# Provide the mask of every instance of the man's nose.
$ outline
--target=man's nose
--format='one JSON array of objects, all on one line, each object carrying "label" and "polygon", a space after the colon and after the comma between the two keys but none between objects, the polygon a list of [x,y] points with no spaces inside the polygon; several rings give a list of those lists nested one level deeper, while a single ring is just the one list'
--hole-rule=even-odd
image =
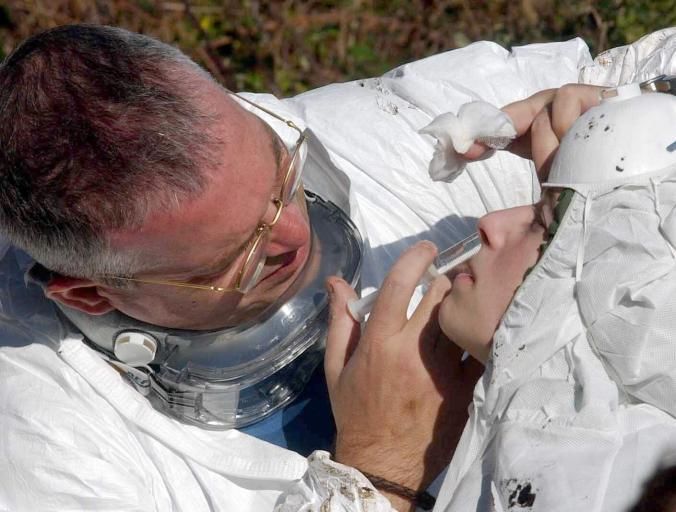
[{"label": "man's nose", "polygon": [[277,223],[272,228],[268,236],[268,242],[265,249],[266,257],[272,257],[296,250],[305,245],[310,237],[310,228],[308,219],[304,216],[298,205],[294,202],[283,208]]}]

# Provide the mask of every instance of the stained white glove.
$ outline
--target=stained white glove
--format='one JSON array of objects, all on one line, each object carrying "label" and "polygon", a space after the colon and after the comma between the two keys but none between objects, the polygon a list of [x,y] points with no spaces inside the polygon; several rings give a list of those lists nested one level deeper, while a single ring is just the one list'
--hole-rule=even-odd
[{"label": "stained white glove", "polygon": [[388,500],[377,491],[369,481],[357,470],[331,460],[329,452],[321,451],[315,451],[308,458],[308,469],[302,480],[281,496],[275,508],[275,512],[395,512]]}]

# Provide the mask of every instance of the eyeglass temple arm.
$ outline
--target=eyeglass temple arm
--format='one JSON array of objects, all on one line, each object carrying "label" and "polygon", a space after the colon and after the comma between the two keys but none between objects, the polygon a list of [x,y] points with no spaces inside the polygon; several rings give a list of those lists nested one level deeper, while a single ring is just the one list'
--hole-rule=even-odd
[{"label": "eyeglass temple arm", "polygon": [[261,110],[267,114],[279,120],[284,123],[291,128],[299,132],[300,136],[304,132],[291,120],[286,119],[277,114],[234,92],[227,89],[224,89],[227,93],[248,104],[256,108]]},{"label": "eyeglass temple arm", "polygon": [[111,275],[99,275],[98,277],[106,279],[143,283],[148,284],[161,285],[185,288],[218,292],[233,291],[227,288],[220,287],[218,286],[183,283],[176,281],[159,280],[149,279],[141,279]]}]

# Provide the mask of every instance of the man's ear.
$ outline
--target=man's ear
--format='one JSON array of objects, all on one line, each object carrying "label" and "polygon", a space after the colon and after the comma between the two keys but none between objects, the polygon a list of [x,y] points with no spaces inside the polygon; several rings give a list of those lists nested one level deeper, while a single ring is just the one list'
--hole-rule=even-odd
[{"label": "man's ear", "polygon": [[55,274],[48,283],[45,289],[45,295],[50,299],[61,303],[67,306],[84,312],[93,315],[102,315],[110,312],[115,309],[107,298],[99,294],[96,284],[91,280],[75,278]]}]

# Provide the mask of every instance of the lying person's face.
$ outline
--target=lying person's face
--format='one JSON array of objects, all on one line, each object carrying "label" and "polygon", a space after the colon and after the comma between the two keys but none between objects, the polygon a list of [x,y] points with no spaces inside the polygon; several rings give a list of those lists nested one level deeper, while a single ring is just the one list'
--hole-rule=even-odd
[{"label": "lying person's face", "polygon": [[[278,211],[273,199],[279,197],[283,179],[290,162],[290,155],[272,131],[258,118],[240,107],[220,88],[213,87],[209,99],[209,107],[217,121],[214,135],[224,142],[216,169],[209,173],[207,187],[202,195],[171,210],[152,213],[140,229],[114,232],[109,238],[112,246],[123,251],[136,251],[142,261],[153,261],[152,270],[132,277],[136,279],[167,281],[232,288],[247,256],[258,226],[272,221]],[[258,284],[245,294],[233,291],[221,292],[135,282],[125,289],[99,285],[98,293],[107,299],[113,307],[132,317],[161,326],[190,329],[208,329],[235,325],[253,317],[277,299],[291,284],[303,268],[310,250],[311,234],[302,187],[289,204],[283,208],[263,247],[265,262]]]},{"label": "lying person's face", "polygon": [[466,263],[452,270],[449,275],[452,281],[452,289],[441,304],[439,317],[442,330],[454,342],[482,361],[487,358],[493,336],[517,289],[522,282],[528,270],[536,264],[541,252],[541,247],[547,236],[547,228],[552,219],[553,205],[557,197],[548,192],[537,205],[512,208],[491,213],[481,218],[478,225],[482,246],[479,252]]}]

